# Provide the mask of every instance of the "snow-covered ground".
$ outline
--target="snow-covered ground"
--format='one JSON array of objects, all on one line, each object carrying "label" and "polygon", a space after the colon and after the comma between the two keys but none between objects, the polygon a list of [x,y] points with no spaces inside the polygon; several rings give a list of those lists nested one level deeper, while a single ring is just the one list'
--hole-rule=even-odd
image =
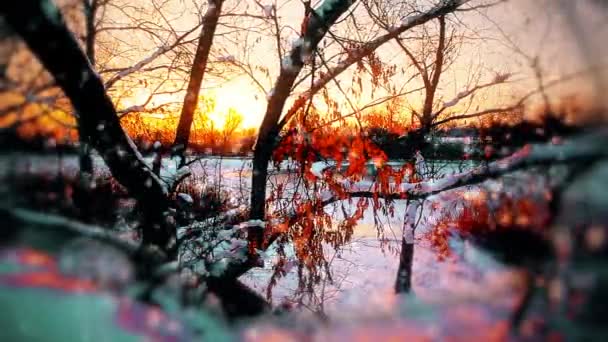
[{"label": "snow-covered ground", "polygon": [[[393,217],[383,215],[379,218],[384,229],[384,240],[379,239],[371,209],[367,209],[365,216],[356,226],[353,240],[338,252],[326,247],[326,254],[331,263],[333,282],[326,280],[315,288],[315,297],[305,300],[307,309],[318,310],[322,303],[324,313],[335,320],[348,321],[352,319],[388,317],[398,309],[399,297],[395,295],[394,289],[399,263],[403,222],[406,209],[405,201],[396,201]],[[440,203],[444,210],[456,210],[451,207],[456,194],[465,192],[474,196],[480,189],[472,187],[462,191],[454,191],[430,198],[423,206],[422,219],[416,228],[412,283],[412,292],[426,303],[439,304],[466,302],[483,302],[503,308],[513,307],[518,297],[520,274],[496,261],[488,254],[454,235],[450,241],[452,255],[442,261],[426,240],[426,236],[438,218],[435,212],[442,212],[431,203]],[[273,290],[273,304],[293,301],[297,286],[297,273],[294,267],[289,274],[279,281]],[[265,294],[272,273],[271,264],[263,269],[255,269],[240,278],[247,284]]]},{"label": "snow-covered ground", "polygon": [[[330,256],[333,282],[327,281],[316,287],[314,300],[308,302],[309,308],[314,311],[322,304],[324,313],[336,319],[350,319],[354,314],[358,317],[372,316],[377,317],[394,311],[397,297],[393,294],[398,265],[406,201],[395,201],[394,216],[379,215],[385,240],[379,240],[370,208],[355,229],[354,237],[350,243],[338,252],[328,249],[326,255]],[[421,221],[416,231],[416,244],[413,267],[413,291],[420,299],[433,303],[466,300],[480,301],[495,304],[498,298],[509,306],[515,299],[518,276],[514,271],[488,259],[483,253],[455,236],[451,242],[454,252],[453,256],[442,261],[423,239],[436,219],[437,206],[431,203],[438,203],[445,209],[450,210],[457,193],[477,194],[480,190],[478,186],[436,195],[425,202]],[[192,164],[192,172],[204,182],[211,185],[221,180],[222,188],[230,190],[233,196],[247,197],[251,179],[251,159],[206,158]],[[29,157],[13,154],[0,157],[0,178],[12,173],[18,174],[31,173],[57,173],[59,169],[65,174],[75,174],[77,170],[77,156],[43,156]],[[277,304],[293,299],[297,285],[297,272],[295,267],[274,287],[272,300]],[[241,280],[264,295],[272,272],[270,263],[265,268],[255,269],[244,275]],[[288,179],[291,164],[285,161],[278,171],[272,166],[271,182]],[[473,164],[466,165],[435,162],[436,166],[442,165],[444,173],[457,172]],[[96,173],[109,173],[98,156],[95,160]],[[175,172],[175,163],[166,160],[164,167],[170,173]],[[501,182],[495,181],[485,184],[492,188],[500,190]],[[331,213],[334,208],[330,206],[326,210]],[[272,257],[272,250],[267,253]]]}]

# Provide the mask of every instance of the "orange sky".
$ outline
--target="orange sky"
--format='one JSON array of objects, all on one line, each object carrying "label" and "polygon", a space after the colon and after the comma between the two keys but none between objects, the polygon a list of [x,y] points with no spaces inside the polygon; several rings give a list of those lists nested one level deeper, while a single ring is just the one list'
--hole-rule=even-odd
[{"label": "orange sky", "polygon": [[[532,56],[537,55],[545,80],[549,81],[566,74],[586,68],[591,63],[606,62],[600,56],[608,56],[608,46],[603,43],[608,35],[608,16],[586,4],[591,0],[577,0],[573,11],[566,12],[558,5],[571,0],[510,0],[487,11],[487,16],[495,22],[490,22],[482,15],[471,12],[459,15],[460,20],[474,31],[477,36],[461,49],[459,57],[451,68],[443,74],[438,96],[446,100],[463,90],[465,80],[470,74],[472,64],[482,68],[482,82],[492,78],[496,72],[510,72],[516,83],[494,89],[476,98],[477,103],[481,108],[513,103],[512,97],[536,85],[529,62],[517,55],[498,30],[497,26],[512,38],[512,43],[523,52]],[[216,98],[215,112],[208,114],[216,127],[222,127],[225,115],[231,107],[243,115],[243,128],[258,128],[266,107],[266,96],[277,76],[279,63],[273,37],[260,37],[260,41],[243,48],[244,37],[232,37],[236,44],[222,38],[217,38],[212,62],[223,56],[234,56],[237,60],[268,68],[268,75],[257,74],[259,83],[265,88],[260,90],[247,76],[227,76],[224,80],[208,77],[204,80],[202,96]],[[604,87],[608,78],[605,71],[592,73],[595,77],[580,78],[551,89],[552,93],[561,96],[576,92],[581,93],[590,99]],[[290,41],[296,38],[303,11],[299,0],[278,1],[278,13],[281,25],[286,27],[282,37],[288,47]],[[177,30],[185,30],[194,26],[198,20],[191,2],[168,0],[166,19]],[[135,35],[117,36],[134,45],[135,49],[125,48],[124,57],[111,60],[109,67],[127,65],[150,54],[159,45],[151,44],[149,38]],[[114,97],[119,109],[144,102],[153,87],[131,82],[121,87],[131,92],[126,97]],[[384,62],[407,66],[410,62],[394,44],[388,44],[377,51]],[[356,108],[364,105],[372,99],[368,91],[348,104],[334,84],[330,84],[330,94],[340,101],[344,112],[350,112],[352,103]],[[224,11],[246,12],[261,15],[261,11],[252,0],[239,2],[227,1]],[[149,105],[153,107],[168,102],[182,102],[184,93],[158,96]],[[353,67],[338,78],[342,88],[349,89]],[[111,9],[105,15],[113,22],[120,23],[124,19],[119,10]],[[422,93],[414,93],[406,98],[406,102],[415,107],[421,103]],[[149,7],[149,0],[114,0],[132,4],[138,4]],[[420,87],[420,81],[415,81],[407,85],[407,89]],[[602,96],[595,96],[605,105],[608,100]],[[271,0],[262,0],[262,4],[269,4]],[[248,37],[250,42],[257,36]]]},{"label": "orange sky", "polygon": [[[517,55],[497,30],[495,24],[499,25],[512,39],[514,44],[525,53],[531,56],[538,55],[540,66],[547,81],[585,68],[589,61],[584,56],[603,56],[608,54],[606,44],[589,44],[597,51],[581,52],[581,47],[569,20],[559,5],[560,0],[541,0],[533,2],[525,0],[512,0],[488,10],[487,15],[496,23],[491,23],[482,16],[471,12],[459,15],[463,22],[475,28],[479,35],[488,38],[481,41],[473,41],[461,51],[461,56],[443,77],[441,93],[447,100],[460,91],[473,63],[481,63],[485,69],[483,79],[491,79],[495,72],[509,72],[514,74],[513,79],[518,80],[515,84],[490,91],[485,99],[478,97],[482,107],[510,103],[513,94],[536,85],[529,62]],[[220,126],[223,115],[231,107],[244,115],[244,127],[257,127],[261,121],[266,105],[266,96],[245,76],[240,76],[210,90],[202,90],[203,95],[217,97],[216,111],[209,116]],[[596,43],[607,37],[608,26],[605,18],[582,1],[578,1],[576,17],[583,26],[583,31]],[[268,66],[271,76],[263,80],[268,91],[278,72],[278,64],[272,41],[263,40],[248,51],[251,62]],[[279,14],[283,25],[298,27],[301,20],[302,6],[298,1],[280,1]],[[597,85],[588,77],[552,88],[551,92],[561,95],[577,91],[591,96]],[[399,64],[408,62],[393,45],[388,44],[378,51],[388,61]],[[196,20],[196,16],[184,16],[178,22],[184,28],[190,27]],[[422,98],[420,93],[408,96],[408,102],[416,105]],[[348,88],[350,84],[347,71],[340,79],[342,86]],[[156,103],[181,99],[180,95],[157,99]],[[354,101],[356,105],[363,105],[371,99],[364,94],[359,101]],[[238,59],[244,55],[238,51],[226,51]],[[252,4],[247,11],[255,14],[259,9]],[[286,35],[285,39],[296,38],[295,33]],[[345,111],[350,111],[345,101],[341,101]],[[607,78],[605,72],[601,78],[602,82]],[[341,96],[333,86],[336,97]],[[415,82],[409,87],[417,87]],[[271,1],[261,1],[265,4]]]}]

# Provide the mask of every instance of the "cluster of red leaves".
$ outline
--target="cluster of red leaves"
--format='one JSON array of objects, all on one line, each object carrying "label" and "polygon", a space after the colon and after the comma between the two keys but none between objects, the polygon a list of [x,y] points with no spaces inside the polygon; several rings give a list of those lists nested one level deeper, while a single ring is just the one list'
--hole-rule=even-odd
[{"label": "cluster of red leaves", "polygon": [[464,237],[502,229],[528,229],[539,232],[546,228],[550,218],[546,203],[525,197],[516,199],[505,197],[501,200],[499,207],[493,210],[489,208],[487,200],[484,195],[466,202],[461,211],[451,211],[444,216],[426,236],[432,247],[437,252],[440,260],[450,256],[451,252],[449,247],[448,240],[451,234],[457,233]]},{"label": "cluster of red leaves", "polygon": [[[323,266],[326,262],[323,249],[329,245],[337,249],[350,241],[357,222],[362,219],[366,209],[372,204],[374,212],[381,210],[386,214],[393,214],[394,207],[381,200],[381,194],[394,193],[396,184],[406,181],[413,183],[419,182],[420,178],[416,174],[414,164],[407,163],[397,169],[388,165],[388,156],[366,135],[346,136],[342,134],[333,134],[325,130],[308,130],[304,122],[298,126],[293,126],[283,137],[273,155],[273,161],[277,167],[288,157],[298,163],[303,180],[302,184],[313,197],[297,193],[292,195],[290,204],[295,211],[296,220],[290,218],[288,223],[278,215],[274,224],[265,233],[277,238],[281,241],[291,241],[294,246],[296,257],[312,279],[323,272]],[[372,164],[376,172],[373,185],[369,190],[375,195],[370,198],[349,199],[348,183],[360,181],[365,177],[369,177]],[[350,202],[343,208],[343,218],[339,220],[325,212],[323,200],[328,198],[327,193],[335,198]],[[337,162],[335,168],[328,169],[322,180],[310,171],[314,162],[325,159]],[[286,193],[281,185],[275,187],[267,200],[271,203],[279,203]],[[275,274],[269,288],[273,285],[275,277],[281,277],[280,263],[275,269]]]},{"label": "cluster of red leaves", "polygon": [[363,136],[356,136],[352,137],[348,136],[327,134],[326,132],[316,131],[312,133],[300,132],[295,129],[291,129],[283,138],[273,153],[273,160],[275,165],[279,165],[285,158],[289,156],[302,165],[305,172],[309,174],[310,180],[315,180],[310,173],[310,168],[314,162],[322,158],[336,161],[338,170],[347,161],[348,167],[344,175],[355,179],[359,179],[367,173],[366,163],[372,159],[376,165],[383,165],[388,159],[385,153],[368,138]]},{"label": "cluster of red leaves", "polygon": [[366,58],[369,65],[371,77],[372,87],[372,97],[373,95],[373,90],[378,87],[382,84],[390,84],[390,78],[396,74],[397,70],[396,65],[390,65],[384,64],[376,53],[372,52]]},{"label": "cluster of red leaves", "polygon": [[[304,133],[292,128],[283,138],[281,142],[274,152],[273,159],[276,165],[280,164],[287,156],[298,162],[305,180],[305,186],[315,193],[328,192],[337,198],[348,199],[343,183],[335,181],[333,177],[327,176],[321,183],[311,171],[312,164],[321,159],[335,160],[337,164],[336,170],[344,170],[339,172],[340,176],[348,180],[355,181],[362,179],[368,172],[369,161],[373,160],[378,170],[382,185],[382,189],[388,189],[388,182],[394,171],[385,165],[388,156],[369,139],[364,136],[356,136],[352,137],[336,134],[332,135],[325,132]],[[344,211],[344,219],[335,227],[333,217],[325,212],[321,197],[312,200],[307,197],[294,194],[292,201],[296,211],[297,221],[288,225],[284,223],[274,225],[272,229],[274,233],[287,235],[294,244],[296,255],[301,262],[310,270],[314,271],[323,259],[323,244],[326,243],[336,248],[345,244],[351,239],[354,226],[362,218],[369,201],[365,198],[361,198],[356,201],[353,212]],[[278,186],[269,197],[271,201],[282,197],[282,187]]]}]

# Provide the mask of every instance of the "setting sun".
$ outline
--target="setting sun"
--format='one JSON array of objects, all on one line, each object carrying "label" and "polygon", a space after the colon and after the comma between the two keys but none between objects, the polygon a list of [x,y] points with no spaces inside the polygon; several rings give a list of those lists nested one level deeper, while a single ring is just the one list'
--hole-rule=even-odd
[{"label": "setting sun", "polygon": [[[204,113],[217,129],[221,129],[224,125],[229,111],[233,110],[240,114],[243,120],[238,129],[243,129],[258,128],[265,108],[265,103],[253,94],[251,89],[244,81],[230,81],[220,87],[201,91],[201,96],[210,99],[214,103],[212,112]],[[132,91],[132,96],[126,97],[121,102],[125,108],[145,104],[149,107],[156,107],[176,103],[183,101],[183,93],[169,94],[155,94],[148,102],[151,92],[148,88],[137,88]],[[179,107],[167,106],[172,109],[170,113],[160,113],[156,112],[142,113],[139,115],[159,118],[166,114],[174,115],[179,114]],[[203,110],[203,105],[199,103],[199,110]]]},{"label": "setting sun", "polygon": [[223,127],[227,113],[232,108],[242,115],[243,121],[240,128],[258,128],[263,116],[265,107],[265,102],[260,100],[256,100],[255,95],[251,93],[251,88],[241,83],[236,82],[209,92],[214,99],[216,104],[214,112],[209,114],[210,119],[219,127]]}]

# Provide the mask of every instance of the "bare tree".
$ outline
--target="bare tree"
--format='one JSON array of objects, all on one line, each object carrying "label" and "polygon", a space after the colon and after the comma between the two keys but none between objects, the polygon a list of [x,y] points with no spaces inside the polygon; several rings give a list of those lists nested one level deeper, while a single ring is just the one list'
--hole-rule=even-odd
[{"label": "bare tree", "polygon": [[234,109],[230,108],[226,115],[224,124],[222,128],[222,149],[225,153],[228,149],[231,139],[235,133],[242,123],[243,117]]},{"label": "bare tree", "polygon": [[[347,50],[343,59],[333,66],[329,66],[314,79],[313,77],[310,88],[297,98],[285,114],[283,108],[292,90],[303,65],[303,56],[314,55],[315,48],[334,22],[350,8],[351,2],[333,1],[326,1],[318,8],[310,12],[310,19],[304,19],[301,37],[293,45],[290,52],[283,59],[280,72],[274,87],[269,93],[267,109],[259,131],[254,153],[251,196],[250,197],[250,219],[264,219],[266,214],[266,192],[269,163],[281,130],[289,122],[300,112],[306,109],[307,105],[314,95],[334,80],[350,66],[357,63],[371,54],[382,45],[394,39],[404,32],[418,26],[456,11],[470,1],[442,1],[428,9],[404,18],[386,34],[361,43],[355,47]],[[250,242],[257,246],[264,246],[263,230],[255,226],[249,233]],[[266,244],[274,240],[271,238],[266,240]],[[328,13],[330,17],[325,18]]]},{"label": "bare tree", "polygon": [[[483,75],[479,72],[475,72],[475,66],[470,67],[471,73],[464,89],[457,91],[452,99],[446,99],[445,89],[442,85],[442,75],[448,71],[458,57],[459,51],[467,42],[468,36],[479,37],[480,34],[461,32],[463,24],[455,17],[452,21],[445,15],[441,15],[436,19],[437,25],[436,29],[423,26],[419,33],[405,37],[400,35],[395,37],[395,41],[414,68],[414,76],[418,75],[422,88],[422,96],[423,100],[419,108],[411,108],[412,114],[412,120],[416,119],[421,135],[426,135],[435,127],[454,121],[486,115],[501,111],[497,109],[491,109],[476,113],[468,112],[474,99],[481,91],[507,83],[511,75],[507,73],[497,73],[485,82],[481,81]],[[390,4],[379,1],[368,1],[366,5],[367,10],[380,26],[390,31],[399,13],[395,13]],[[447,113],[452,109],[466,101],[469,102],[462,108],[458,108],[459,114]],[[491,3],[483,6],[483,9],[497,4]],[[479,5],[471,8],[479,9]]]},{"label": "bare tree", "polygon": [[[387,34],[381,35],[352,49],[349,49],[346,57],[316,78],[310,88],[295,101],[286,113],[282,113],[283,107],[297,76],[294,72],[300,73],[301,66],[296,68],[281,68],[281,73],[276,82],[275,86],[271,92],[264,120],[261,126],[256,151],[255,168],[259,178],[253,180],[254,184],[252,192],[252,217],[263,217],[263,204],[259,204],[261,197],[261,188],[265,182],[266,176],[264,170],[270,158],[271,147],[279,132],[296,114],[300,110],[304,108],[311,97],[351,66],[372,53],[381,46],[406,31],[434,19],[457,10],[470,1],[443,1],[430,8],[405,18]],[[302,41],[306,42],[307,37],[303,35],[293,46],[286,62],[290,62],[293,54],[302,51]],[[313,11],[313,17],[322,17],[321,12],[325,7],[338,6],[347,4],[329,2],[323,4],[320,8]],[[305,21],[309,28],[316,21]],[[288,63],[283,64],[287,66],[292,66]],[[305,30],[308,34],[310,29]]]}]

